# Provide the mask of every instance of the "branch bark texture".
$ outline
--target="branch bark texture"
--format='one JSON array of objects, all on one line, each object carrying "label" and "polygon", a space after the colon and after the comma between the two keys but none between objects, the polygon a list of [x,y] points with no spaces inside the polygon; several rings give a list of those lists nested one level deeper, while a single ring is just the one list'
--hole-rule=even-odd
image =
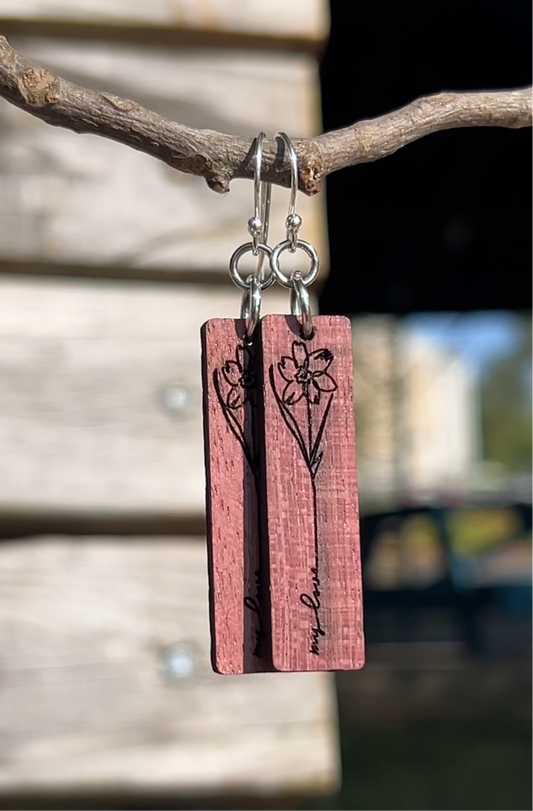
[{"label": "branch bark texture", "polygon": [[[162,117],[129,100],[83,88],[64,80],[33,64],[15,51],[4,37],[0,37],[0,95],[13,104],[52,125],[67,128],[78,133],[92,133],[111,139],[157,158],[180,171],[204,177],[211,189],[226,193],[233,178],[252,178],[251,140],[208,130],[194,130]],[[532,126],[532,103],[531,88],[507,91],[464,93],[443,93],[418,99],[400,110],[313,138],[293,139],[299,161],[299,189],[309,195],[317,193],[327,175],[342,168],[383,158],[393,153],[403,146],[432,133],[452,128],[491,126],[514,128]],[[290,185],[290,167],[281,142],[271,139],[263,143],[263,177],[278,186]]]}]

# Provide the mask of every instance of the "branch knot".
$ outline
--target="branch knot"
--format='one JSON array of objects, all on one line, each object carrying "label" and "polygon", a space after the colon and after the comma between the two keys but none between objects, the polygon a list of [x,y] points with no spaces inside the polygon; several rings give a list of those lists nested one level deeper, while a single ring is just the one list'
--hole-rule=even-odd
[{"label": "branch knot", "polygon": [[116,109],[125,112],[129,112],[139,106],[136,103],[128,99],[123,99],[113,94],[101,92],[101,97],[103,98]]},{"label": "branch knot", "polygon": [[17,78],[17,87],[21,97],[27,105],[33,108],[41,108],[56,103],[60,97],[60,80],[43,68],[31,66],[25,69]]}]

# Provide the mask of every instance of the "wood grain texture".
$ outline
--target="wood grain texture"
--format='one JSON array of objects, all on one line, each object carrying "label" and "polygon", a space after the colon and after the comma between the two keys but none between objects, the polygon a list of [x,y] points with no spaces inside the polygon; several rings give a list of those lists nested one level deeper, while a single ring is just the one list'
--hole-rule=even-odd
[{"label": "wood grain texture", "polygon": [[213,667],[220,673],[229,674],[270,671],[267,616],[265,601],[265,575],[260,545],[259,505],[260,501],[260,444],[258,440],[258,420],[262,420],[262,409],[258,390],[260,386],[257,371],[256,346],[245,341],[244,320],[212,319],[202,327],[202,373],[204,393],[204,430],[208,548],[209,555],[212,656]]},{"label": "wood grain texture", "polygon": [[277,670],[340,670],[361,668],[364,662],[364,650],[353,400],[353,378],[351,328],[349,320],[342,317],[319,316],[314,319],[314,333],[310,340],[302,340],[298,322],[294,317],[268,316],[262,320],[262,343],[264,408],[266,512],[268,542],[273,664]]},{"label": "wood grain texture", "polygon": [[150,0],[91,0],[84,2],[77,0],[0,0],[0,20],[34,25],[40,23],[74,24],[87,27],[92,34],[95,26],[128,29],[133,33],[138,29],[149,35],[151,29],[174,31],[182,30],[191,33],[196,31],[227,36],[234,34],[264,39],[268,38],[286,40],[314,43],[323,41],[327,35],[329,22],[327,0],[292,0],[291,4],[282,0],[239,0]]},{"label": "wood grain texture", "polygon": [[[213,195],[202,180],[176,171],[160,161],[91,134],[81,136],[47,125],[9,104],[0,101],[0,265],[11,259],[28,264],[52,263],[108,269],[133,268],[149,277],[150,272],[225,274],[229,257],[238,245],[249,240],[246,224],[253,211],[253,189],[249,181],[238,180],[226,196]],[[280,128],[303,137],[320,131],[318,79],[316,61],[306,55],[202,50],[177,50],[92,42],[30,38],[15,41],[25,54],[61,76],[103,92],[100,120],[135,106],[132,101],[121,105],[119,96],[125,96],[161,115],[204,130],[222,128],[251,141],[261,129],[273,134]],[[304,220],[302,235],[316,245],[327,269],[323,202],[302,197],[297,207]],[[271,225],[272,245],[284,237],[284,226],[289,194],[280,189],[273,194]],[[135,137],[129,146],[139,144]]]},{"label": "wood grain texture", "polygon": [[339,778],[333,682],[323,674],[301,676],[270,674],[224,679],[210,672],[207,603],[206,553],[204,539],[177,538],[49,537],[3,542],[0,546],[0,799],[9,808],[6,798],[18,791],[32,791],[43,796],[60,792],[113,791],[125,798],[160,790],[182,794],[242,794],[325,791],[335,788]]},{"label": "wood grain texture", "polygon": [[[235,316],[239,312],[240,292],[232,285],[227,288],[145,282],[141,283],[0,276],[0,514],[63,513],[185,517],[204,514],[205,496],[201,404],[200,327],[208,318]],[[288,310],[287,293],[273,287],[263,297],[264,313]]]}]

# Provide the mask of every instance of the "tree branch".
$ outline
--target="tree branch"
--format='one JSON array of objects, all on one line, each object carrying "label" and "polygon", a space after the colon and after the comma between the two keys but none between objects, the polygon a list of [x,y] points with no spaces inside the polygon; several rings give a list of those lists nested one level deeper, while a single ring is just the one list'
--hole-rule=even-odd
[{"label": "tree branch", "polygon": [[[203,129],[193,130],[149,111],[134,102],[103,92],[97,92],[76,86],[33,64],[13,50],[4,37],[0,37],[0,95],[13,104],[52,125],[68,128],[78,133],[93,133],[127,145],[161,160],[177,170],[204,177],[211,188],[218,192],[228,191],[232,178],[250,178],[254,175],[250,159],[251,140]],[[300,189],[309,195],[317,193],[327,175],[342,168],[386,157],[405,145],[436,131],[462,127],[495,126],[513,128],[532,126],[532,101],[530,88],[521,90],[471,93],[444,93],[422,98],[397,111],[313,138],[293,140],[299,159]],[[290,182],[289,164],[280,143],[269,139],[263,146],[263,177],[277,185],[288,186]]]}]

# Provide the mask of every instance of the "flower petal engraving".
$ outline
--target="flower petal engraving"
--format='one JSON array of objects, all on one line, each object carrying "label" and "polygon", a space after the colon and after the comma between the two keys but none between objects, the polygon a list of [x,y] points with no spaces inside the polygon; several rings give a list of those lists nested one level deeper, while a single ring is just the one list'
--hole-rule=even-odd
[{"label": "flower petal engraving", "polygon": [[294,380],[286,384],[282,396],[282,400],[285,404],[290,406],[295,404],[304,396],[304,392],[302,386],[295,380]]},{"label": "flower petal engraving", "polygon": [[299,367],[307,366],[308,357],[308,353],[305,344],[301,342],[295,341],[292,345],[292,353],[295,365]]},{"label": "flower petal engraving", "polygon": [[317,387],[320,391],[325,392],[333,392],[337,389],[337,385],[334,379],[327,373],[321,373],[315,375],[313,381],[313,385]]},{"label": "flower petal engraving", "polygon": [[222,372],[225,379],[230,386],[235,386],[239,385],[241,379],[242,373],[242,369],[237,362],[232,360],[227,360],[229,361],[225,361],[222,367]]},{"label": "flower petal engraving", "polygon": [[282,399],[287,406],[295,405],[304,396],[310,404],[319,405],[321,398],[321,392],[333,393],[337,388],[337,384],[331,375],[327,372],[333,360],[333,354],[329,349],[323,348],[316,350],[309,354],[304,342],[294,341],[292,345],[292,358],[288,356],[282,356],[278,364],[278,371],[288,384],[285,388]]},{"label": "flower petal engraving", "polygon": [[287,356],[283,356],[278,364],[278,368],[280,373],[285,380],[285,381],[290,382],[294,379],[298,368],[293,358]]},{"label": "flower petal engraving", "polygon": [[256,378],[249,350],[245,345],[237,345],[235,353],[235,360],[226,360],[221,367],[221,371],[224,378],[230,389],[224,397],[226,407],[233,410],[242,407],[248,402],[255,408],[255,398]]},{"label": "flower petal engraving", "polygon": [[314,373],[321,372],[326,372],[330,365],[333,359],[333,355],[330,350],[326,348],[323,348],[310,353],[308,362],[309,370]]},{"label": "flower petal engraving", "polygon": [[226,403],[227,407],[233,410],[241,407],[245,404],[246,400],[246,391],[239,386],[232,386],[227,394]]}]

